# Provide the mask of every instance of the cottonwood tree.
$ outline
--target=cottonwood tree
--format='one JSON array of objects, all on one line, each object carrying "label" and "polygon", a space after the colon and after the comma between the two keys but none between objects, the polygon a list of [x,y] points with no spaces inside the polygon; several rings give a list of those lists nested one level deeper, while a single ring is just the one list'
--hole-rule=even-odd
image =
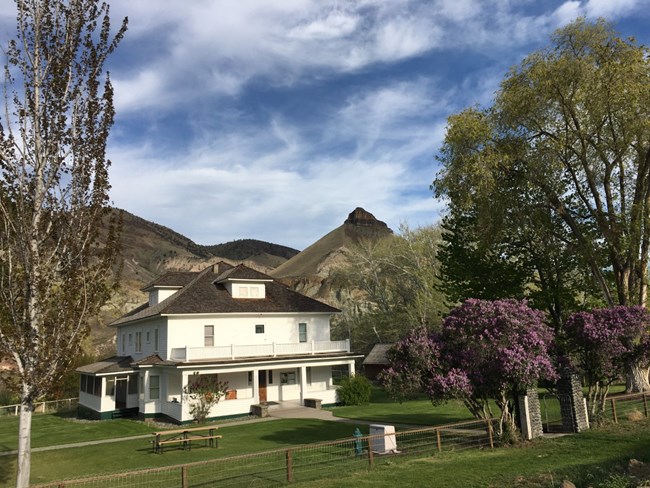
[{"label": "cottonwood tree", "polygon": [[336,326],[339,335],[349,334],[357,350],[368,350],[377,342],[387,343],[397,341],[411,328],[421,326],[434,327],[440,324],[442,313],[447,310],[442,292],[438,288],[439,276],[438,247],[441,241],[440,230],[434,226],[412,229],[403,224],[398,235],[392,235],[379,240],[363,241],[349,251],[349,262],[334,273],[334,284],[350,291],[350,295],[355,296],[357,300],[346,304],[345,316]]},{"label": "cottonwood tree", "polygon": [[486,300],[469,299],[449,313],[438,332],[421,328],[413,330],[387,353],[391,367],[382,373],[380,377],[391,396],[401,400],[418,392],[425,392],[435,405],[453,399],[460,399],[477,419],[488,419],[493,417],[490,401],[494,401],[500,410],[499,433],[503,435],[516,431],[514,411],[515,396],[543,379],[552,380],[558,378],[548,349],[554,336],[553,330],[544,323],[545,314],[528,306],[526,302],[512,299],[490,301]]},{"label": "cottonwood tree", "polygon": [[80,349],[80,343],[88,333],[87,320],[108,298],[114,282],[111,277],[116,245],[118,222],[107,213],[109,184],[106,142],[114,119],[113,90],[103,67],[107,57],[116,47],[126,29],[126,18],[115,35],[111,33],[108,5],[92,0],[17,0],[17,35],[5,49],[7,58],[4,71],[4,110],[0,130],[0,354],[12,361],[16,369],[12,385],[17,389],[21,404],[18,448],[17,487],[29,485],[31,420],[35,402],[49,394],[57,385]]},{"label": "cottonwood tree", "polygon": [[[433,185],[438,196],[446,196],[461,208],[476,208],[484,221],[498,222],[505,215],[533,215],[538,208],[548,209],[555,217],[547,230],[568,247],[590,272],[606,305],[646,305],[650,238],[650,51],[633,40],[620,38],[604,20],[593,24],[580,19],[555,32],[549,48],[530,55],[506,76],[492,106],[486,109],[472,108],[450,117],[440,159],[443,166]],[[647,370],[637,363],[628,370],[628,391],[648,389]],[[528,225],[525,218],[519,224]]]}]

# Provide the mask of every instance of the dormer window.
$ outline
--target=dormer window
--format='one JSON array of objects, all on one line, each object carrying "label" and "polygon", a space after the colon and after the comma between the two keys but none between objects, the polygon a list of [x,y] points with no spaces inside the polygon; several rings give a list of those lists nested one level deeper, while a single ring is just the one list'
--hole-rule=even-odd
[{"label": "dormer window", "polygon": [[229,290],[234,298],[247,299],[257,299],[265,297],[265,289],[264,284],[250,283],[243,284],[235,283],[230,284],[225,285]]}]

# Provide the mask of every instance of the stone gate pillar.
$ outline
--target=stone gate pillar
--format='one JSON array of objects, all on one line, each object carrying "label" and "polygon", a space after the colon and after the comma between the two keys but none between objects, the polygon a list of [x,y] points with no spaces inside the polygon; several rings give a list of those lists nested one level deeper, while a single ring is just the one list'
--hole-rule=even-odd
[{"label": "stone gate pillar", "polygon": [[579,375],[569,371],[563,371],[557,385],[557,388],[562,418],[563,430],[567,432],[580,432],[589,429],[589,420],[586,405],[582,391],[582,384]]},{"label": "stone gate pillar", "polygon": [[541,410],[537,388],[535,386],[527,389],[525,395],[518,395],[518,402],[520,422],[520,426],[523,438],[529,440],[543,435],[543,430]]}]

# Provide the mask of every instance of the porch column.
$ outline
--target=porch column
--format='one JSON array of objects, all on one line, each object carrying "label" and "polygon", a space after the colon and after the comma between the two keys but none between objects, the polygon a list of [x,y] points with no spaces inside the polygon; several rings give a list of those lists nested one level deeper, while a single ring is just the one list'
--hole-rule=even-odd
[{"label": "porch column", "polygon": [[253,398],[255,399],[255,403],[260,403],[259,392],[259,370],[254,368],[253,373]]},{"label": "porch column", "polygon": [[307,381],[306,380],[306,367],[301,365],[300,370],[300,404],[304,406],[304,401],[306,394]]},{"label": "porch column", "polygon": [[180,403],[183,404],[185,399],[185,389],[188,383],[188,374],[186,371],[182,371],[181,386]]},{"label": "porch column", "polygon": [[349,376],[351,377],[355,375],[355,361],[353,360],[349,361],[348,362]]}]

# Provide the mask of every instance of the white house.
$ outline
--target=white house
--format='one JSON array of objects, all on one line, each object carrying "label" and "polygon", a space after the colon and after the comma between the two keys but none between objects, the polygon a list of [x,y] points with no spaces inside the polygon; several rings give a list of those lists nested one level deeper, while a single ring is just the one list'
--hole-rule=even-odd
[{"label": "white house", "polygon": [[304,399],[319,399],[323,405],[336,403],[336,389],[332,380],[332,367],[347,367],[350,374],[354,374],[355,355],[350,352],[349,340],[330,341],[330,318],[339,310],[293,291],[264,274],[242,265],[234,267],[222,262],[198,272],[168,272],[144,288],[149,294],[149,301],[111,324],[117,331],[117,356],[78,368],[81,375],[79,402],[80,413],[93,418],[109,418],[136,413],[143,419],[159,418],[181,423],[192,421],[189,401],[183,389],[199,375],[217,375],[219,381],[228,381],[229,394],[210,410],[210,419],[249,414],[252,405],[268,402],[304,404]]}]

